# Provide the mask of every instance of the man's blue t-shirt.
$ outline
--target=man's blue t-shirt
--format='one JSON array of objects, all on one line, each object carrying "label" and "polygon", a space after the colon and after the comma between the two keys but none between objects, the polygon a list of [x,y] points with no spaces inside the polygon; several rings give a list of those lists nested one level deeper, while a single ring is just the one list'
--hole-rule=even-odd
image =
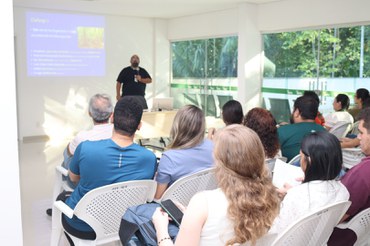
[{"label": "man's blue t-shirt", "polygon": [[[156,156],[149,150],[134,143],[126,147],[120,147],[110,139],[97,141],[85,141],[78,146],[69,167],[71,172],[80,176],[80,180],[76,188],[71,195],[66,201],[66,204],[73,209],[79,201],[86,193],[95,188],[119,182],[135,180],[153,179],[156,167]],[[70,225],[74,228],[81,231],[92,231],[90,226],[75,217],[72,220],[65,217]]]}]

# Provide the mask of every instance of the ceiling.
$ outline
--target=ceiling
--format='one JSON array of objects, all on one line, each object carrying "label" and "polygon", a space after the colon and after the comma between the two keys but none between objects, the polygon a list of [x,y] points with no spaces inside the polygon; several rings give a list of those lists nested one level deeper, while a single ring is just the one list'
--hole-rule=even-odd
[{"label": "ceiling", "polygon": [[222,10],[234,8],[240,3],[263,4],[283,0],[133,0],[54,0],[13,0],[14,6],[25,7],[71,11],[118,15],[143,17],[150,18],[173,18]]}]

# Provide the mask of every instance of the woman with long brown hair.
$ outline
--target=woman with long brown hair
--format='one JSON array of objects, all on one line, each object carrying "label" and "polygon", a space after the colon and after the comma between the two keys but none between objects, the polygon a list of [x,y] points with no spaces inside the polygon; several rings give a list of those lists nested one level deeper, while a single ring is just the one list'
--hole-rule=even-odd
[{"label": "woman with long brown hair", "polygon": [[[230,245],[248,242],[255,244],[257,240],[267,233],[279,211],[279,199],[266,167],[264,150],[258,135],[252,130],[244,126],[235,124],[226,127],[217,132],[214,139],[214,155],[216,166],[216,172],[219,188],[215,190],[200,192],[192,198],[185,212],[175,244],[180,245]],[[168,235],[168,215],[158,208],[152,217],[157,233],[158,242],[159,246],[174,244]]]}]

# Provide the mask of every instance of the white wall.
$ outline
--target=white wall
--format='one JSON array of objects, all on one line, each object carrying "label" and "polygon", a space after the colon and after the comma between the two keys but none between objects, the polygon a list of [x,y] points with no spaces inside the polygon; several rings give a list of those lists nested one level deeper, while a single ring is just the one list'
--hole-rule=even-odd
[{"label": "white wall", "polygon": [[1,114],[7,119],[1,123],[0,134],[3,140],[0,150],[0,154],[3,158],[2,169],[3,176],[0,180],[0,187],[2,187],[2,201],[0,207],[0,245],[12,245],[19,246],[23,245],[22,227],[21,220],[21,208],[18,155],[16,104],[16,93],[14,51],[13,26],[13,21],[12,0],[4,0],[0,2],[0,14],[2,18],[0,26],[2,33],[2,39],[0,48],[2,69],[2,95],[0,98],[0,103],[2,106]]},{"label": "white wall", "polygon": [[[129,65],[129,61],[132,54],[138,54],[141,59],[140,66],[144,67],[153,76],[153,83],[147,86],[146,95],[149,99],[153,97],[154,89],[167,95],[161,84],[154,85],[158,77],[160,83],[168,82],[168,78],[162,75],[169,72],[169,49],[166,43],[166,23],[152,19],[105,15],[106,76],[100,77],[27,77],[26,62],[26,27],[25,14],[27,10],[36,11],[43,11],[43,10],[15,7],[14,14],[15,24],[17,71],[17,82],[19,129],[19,139],[29,136],[46,135],[50,136],[56,133],[62,136],[73,134],[91,124],[86,108],[89,97],[96,93],[108,93],[115,101],[115,85],[118,74],[122,68]],[[81,13],[66,12],[70,14],[85,14]]]},{"label": "white wall", "polygon": [[369,13],[370,5],[370,1],[366,0],[309,0],[285,0],[283,1],[275,2],[258,6],[259,10],[258,23],[260,31],[265,32],[274,32],[288,30],[296,30],[306,28],[329,26],[343,26],[364,23],[370,24],[370,17]]}]

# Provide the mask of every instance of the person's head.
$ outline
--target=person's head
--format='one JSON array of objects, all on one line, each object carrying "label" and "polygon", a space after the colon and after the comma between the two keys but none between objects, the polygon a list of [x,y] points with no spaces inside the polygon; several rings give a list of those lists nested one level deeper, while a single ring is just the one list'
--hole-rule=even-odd
[{"label": "person's head", "polygon": [[268,231],[279,211],[279,199],[275,188],[272,183],[265,161],[265,153],[261,142],[257,134],[249,128],[239,124],[234,124],[217,131],[214,140],[214,157],[216,168],[216,175],[219,187],[224,193],[229,203],[227,212],[228,218],[234,222],[234,229],[235,237],[227,242],[227,246],[248,241],[254,242]]},{"label": "person's head", "polygon": [[357,104],[361,106],[365,99],[369,97],[369,91],[367,89],[363,88],[359,88],[358,90],[357,88],[354,98],[355,104]]},{"label": "person's head", "polygon": [[230,100],[224,104],[222,108],[222,118],[224,122],[226,125],[235,124],[241,124],[243,119],[243,110],[241,105],[240,102],[239,102],[235,100]]},{"label": "person's head", "polygon": [[116,104],[114,110],[113,118],[114,128],[115,132],[119,133],[119,134],[132,137],[135,134],[136,130],[140,128],[142,115],[143,113],[143,108],[141,104],[136,97],[132,96],[123,96]]},{"label": "person's head", "polygon": [[275,157],[278,152],[280,147],[279,142],[277,131],[276,122],[271,112],[265,109],[261,108],[253,108],[245,115],[243,124],[248,127],[255,131],[259,136],[264,148],[267,158],[271,158]]},{"label": "person's head", "polygon": [[132,56],[130,60],[131,65],[133,68],[137,68],[139,66],[140,60],[139,56],[135,54],[135,55]]},{"label": "person's head", "polygon": [[302,140],[300,153],[301,157],[301,167],[305,174],[304,181],[302,182],[307,182],[315,180],[332,180],[338,177],[340,173],[342,166],[343,161],[342,158],[342,153],[340,143],[336,136],[326,131],[322,131],[318,132],[314,132],[308,135]]},{"label": "person's head", "polygon": [[205,117],[203,111],[199,108],[193,105],[187,105],[178,110],[175,116],[170,133],[170,137],[171,141],[168,147],[170,149],[181,149],[190,148],[195,146],[199,144],[203,141],[205,134]]},{"label": "person's head", "polygon": [[320,102],[320,100],[316,92],[314,91],[304,91],[303,96],[307,96],[313,98],[316,102],[317,100],[318,105]]},{"label": "person's head", "polygon": [[359,131],[358,137],[360,140],[360,146],[362,151],[366,156],[370,156],[370,108],[368,107],[366,108],[361,110],[358,117],[359,123],[358,129]]},{"label": "person's head", "polygon": [[97,124],[108,123],[113,111],[113,107],[111,99],[109,95],[105,94],[96,94],[90,98],[89,105],[89,114],[92,118],[95,124],[96,123]]},{"label": "person's head", "polygon": [[344,111],[348,110],[350,104],[350,100],[348,96],[344,94],[338,94],[335,98],[333,102],[333,107],[335,111]]},{"label": "person's head", "polygon": [[316,100],[311,97],[307,96],[301,96],[296,99],[294,103],[293,116],[294,123],[295,122],[297,122],[297,119],[300,118],[303,120],[315,120],[316,116],[317,116],[319,104]]}]

